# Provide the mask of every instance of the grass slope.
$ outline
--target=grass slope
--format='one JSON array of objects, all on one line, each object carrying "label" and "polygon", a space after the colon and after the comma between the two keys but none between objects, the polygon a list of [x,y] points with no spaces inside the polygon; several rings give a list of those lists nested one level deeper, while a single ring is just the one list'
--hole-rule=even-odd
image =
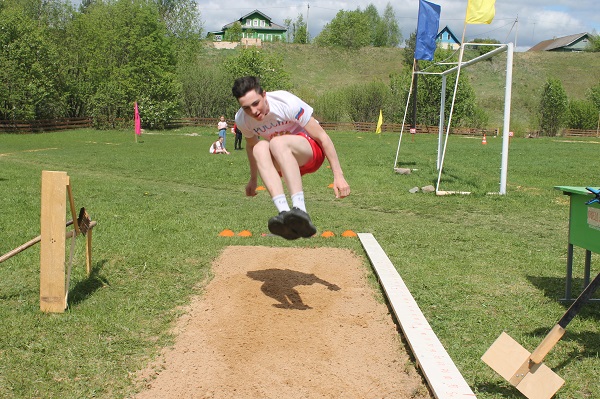
[{"label": "grass slope", "polygon": [[[266,44],[263,50],[281,55],[298,94],[307,101],[311,102],[315,97],[329,90],[354,84],[375,81],[389,82],[389,75],[406,67],[402,62],[404,49],[380,48],[365,48],[353,51],[317,47],[313,45]],[[599,76],[592,71],[600,70],[600,53],[514,52],[511,118],[511,130],[522,136],[528,129],[535,130],[539,127],[536,117],[543,86],[548,78],[556,78],[562,82],[568,97],[574,99],[584,99],[587,89],[600,83]],[[472,65],[463,71],[468,75],[475,90],[477,101],[488,114],[491,128],[502,127],[505,87],[506,54],[502,53],[490,60]],[[221,62],[223,56],[234,54],[236,50],[220,50],[208,49],[204,62]],[[454,82],[451,76],[447,84]]]}]

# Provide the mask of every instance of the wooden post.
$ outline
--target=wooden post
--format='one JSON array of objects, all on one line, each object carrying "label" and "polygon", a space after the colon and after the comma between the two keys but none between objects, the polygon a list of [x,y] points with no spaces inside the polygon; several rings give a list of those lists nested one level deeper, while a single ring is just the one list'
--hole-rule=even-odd
[{"label": "wooden post", "polygon": [[87,277],[90,277],[92,269],[92,234],[93,228],[91,228],[87,231],[86,250],[86,269]]},{"label": "wooden post", "polygon": [[40,310],[44,312],[51,312],[60,313],[66,309],[65,275],[65,237],[66,211],[66,190],[69,183],[69,178],[66,172],[42,171],[41,214],[41,238],[40,261]]},{"label": "wooden post", "polygon": [[[70,208],[73,222],[77,220],[77,216],[75,212],[75,208],[73,195],[72,192],[72,188],[70,184],[68,184],[67,187],[68,194],[69,198]],[[80,233],[78,223],[74,223],[74,228],[77,235],[81,234]]]}]

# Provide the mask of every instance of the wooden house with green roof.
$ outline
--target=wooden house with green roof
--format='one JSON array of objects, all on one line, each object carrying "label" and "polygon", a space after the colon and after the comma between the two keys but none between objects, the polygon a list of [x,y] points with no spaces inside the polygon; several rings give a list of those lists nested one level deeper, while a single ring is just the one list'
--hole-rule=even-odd
[{"label": "wooden house with green roof", "polygon": [[284,42],[287,38],[287,29],[283,26],[274,23],[270,17],[258,10],[255,10],[241,17],[237,20],[227,24],[219,31],[208,32],[208,35],[213,37],[213,41],[220,41],[225,40],[227,30],[233,27],[234,23],[240,23],[242,30],[242,38],[259,39],[262,41],[273,42],[280,41]]},{"label": "wooden house with green roof", "polygon": [[590,43],[590,34],[584,32],[584,33],[575,34],[543,41],[530,48],[528,51],[541,51],[564,52],[572,52],[585,51]]}]

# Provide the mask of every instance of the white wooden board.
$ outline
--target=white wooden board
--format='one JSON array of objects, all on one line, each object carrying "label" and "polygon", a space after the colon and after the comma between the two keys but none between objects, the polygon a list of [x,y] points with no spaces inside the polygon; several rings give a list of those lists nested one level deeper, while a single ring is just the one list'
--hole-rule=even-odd
[{"label": "white wooden board", "polygon": [[429,386],[436,398],[441,399],[471,399],[476,397],[466,382],[425,318],[401,277],[373,235],[369,233],[358,233],[359,238],[377,275],[406,339]]}]

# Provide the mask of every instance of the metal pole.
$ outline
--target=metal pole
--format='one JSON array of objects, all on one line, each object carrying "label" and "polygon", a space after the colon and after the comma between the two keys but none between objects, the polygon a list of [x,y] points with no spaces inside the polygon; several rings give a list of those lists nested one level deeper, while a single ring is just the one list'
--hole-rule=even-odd
[{"label": "metal pole", "polygon": [[[411,128],[416,132],[417,111],[418,85],[418,73],[413,73],[413,94],[414,92],[413,98],[412,121]],[[414,71],[416,72],[419,70],[418,65],[418,60],[414,59],[413,63]],[[415,135],[411,134],[412,139],[414,140],[414,136]]]},{"label": "metal pole", "polygon": [[[411,83],[409,88],[409,92],[407,98],[404,115],[403,117],[400,135],[399,138],[396,155],[394,163],[394,167],[395,169],[398,163],[398,157],[402,138],[407,115],[408,111],[409,104],[413,89],[413,80],[411,77]],[[414,66],[416,61],[417,60],[413,61],[413,68],[411,73],[413,74],[415,73]]]},{"label": "metal pole", "polygon": [[587,287],[590,283],[590,277],[591,259],[591,255],[592,255],[591,251],[586,249],[585,252],[585,262],[584,275],[584,279],[583,288]]},{"label": "metal pole", "polygon": [[445,110],[446,88],[446,75],[443,75],[442,78],[441,96],[440,105],[440,113],[438,133],[438,141],[437,164],[437,170],[439,170],[441,166],[441,159],[443,151],[442,147],[445,117]]},{"label": "metal pole", "polygon": [[307,3],[307,9],[306,26],[306,42],[308,45],[309,41],[309,33],[308,29],[309,13],[310,5],[311,4]]},{"label": "metal pole", "polygon": [[505,92],[504,117],[503,133],[502,152],[500,188],[499,195],[505,195],[506,193],[507,178],[508,158],[509,142],[510,116],[512,84],[513,51],[513,43],[508,43],[507,58]]},{"label": "metal pole", "polygon": [[514,43],[515,49],[517,46],[518,29],[518,13],[516,19],[515,23],[516,25],[515,39]]},{"label": "metal pole", "polygon": [[573,244],[568,243],[567,258],[566,273],[565,292],[565,296],[564,301],[571,301],[572,280],[572,276],[573,254]]}]

